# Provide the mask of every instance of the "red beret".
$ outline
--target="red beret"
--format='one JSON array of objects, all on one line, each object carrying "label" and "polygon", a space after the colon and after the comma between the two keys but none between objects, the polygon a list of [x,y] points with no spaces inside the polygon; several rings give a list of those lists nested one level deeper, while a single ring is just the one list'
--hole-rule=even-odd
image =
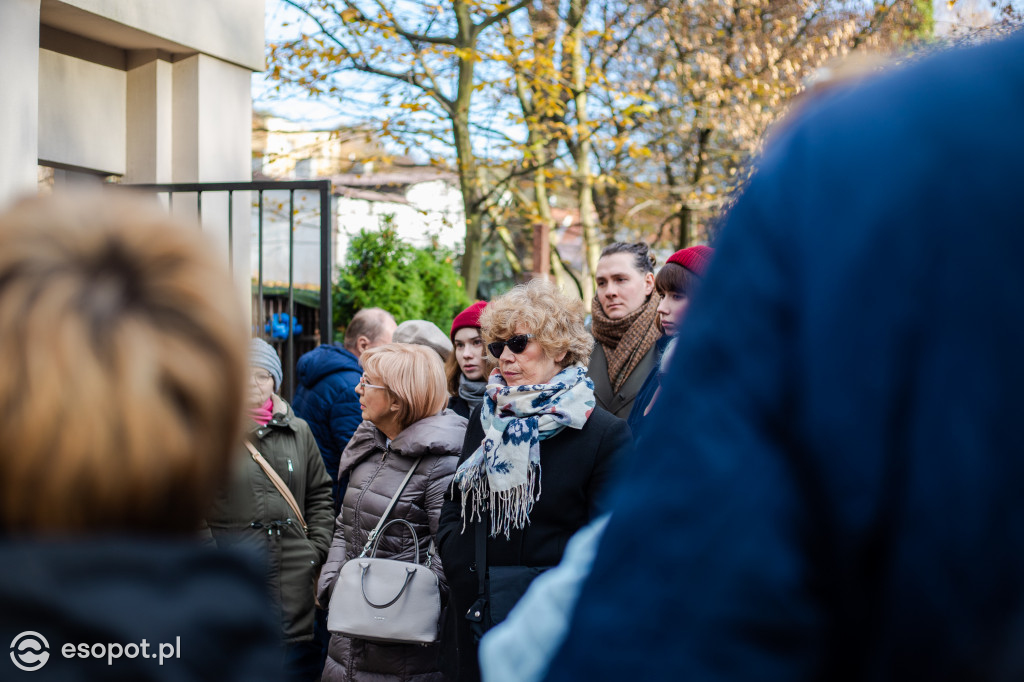
[{"label": "red beret", "polygon": [[460,328],[470,327],[480,328],[479,320],[481,313],[488,303],[485,301],[478,301],[461,312],[454,318],[451,329],[450,336],[454,341],[454,335]]},{"label": "red beret", "polygon": [[714,252],[712,248],[702,245],[690,247],[678,251],[668,258],[666,262],[679,264],[702,278],[705,274]]}]

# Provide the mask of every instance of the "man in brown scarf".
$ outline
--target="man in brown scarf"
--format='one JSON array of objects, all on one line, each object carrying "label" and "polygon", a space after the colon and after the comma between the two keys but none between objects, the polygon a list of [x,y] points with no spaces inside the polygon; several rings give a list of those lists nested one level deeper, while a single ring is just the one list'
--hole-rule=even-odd
[{"label": "man in brown scarf", "polygon": [[654,290],[653,259],[646,244],[617,242],[603,249],[595,274],[597,292],[592,305],[592,332],[596,341],[588,371],[594,383],[597,403],[620,418],[627,418],[637,393],[657,359],[655,344],[662,334],[657,322],[657,308],[660,298]]}]

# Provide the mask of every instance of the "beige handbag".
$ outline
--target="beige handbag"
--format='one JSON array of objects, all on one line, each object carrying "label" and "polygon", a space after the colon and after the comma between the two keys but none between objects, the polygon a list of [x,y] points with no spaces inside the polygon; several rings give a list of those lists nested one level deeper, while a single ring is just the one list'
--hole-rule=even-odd
[{"label": "beige handbag", "polygon": [[[359,557],[347,561],[340,570],[328,609],[328,631],[350,637],[384,642],[429,644],[437,641],[440,615],[440,591],[438,578],[430,568],[433,558],[433,540],[428,550],[426,563],[420,564],[419,542],[414,526],[403,518],[384,522],[420,461],[416,460],[368,540]],[[375,557],[381,535],[393,524],[404,524],[411,532],[416,553],[414,562]]]}]

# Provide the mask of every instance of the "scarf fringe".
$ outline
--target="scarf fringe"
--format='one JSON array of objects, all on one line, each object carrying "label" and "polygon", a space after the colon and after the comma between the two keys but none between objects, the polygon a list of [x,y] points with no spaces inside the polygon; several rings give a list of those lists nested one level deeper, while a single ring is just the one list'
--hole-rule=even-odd
[{"label": "scarf fringe", "polygon": [[[461,490],[461,503],[463,526],[462,531],[465,531],[467,523],[482,522],[484,511],[490,510],[491,520],[489,535],[495,538],[500,532],[509,540],[512,529],[523,529],[530,523],[529,516],[535,502],[541,498],[541,468],[539,464],[530,464],[525,483],[505,491],[491,491],[486,475],[476,475],[460,484]],[[456,484],[453,479],[453,492]]]}]

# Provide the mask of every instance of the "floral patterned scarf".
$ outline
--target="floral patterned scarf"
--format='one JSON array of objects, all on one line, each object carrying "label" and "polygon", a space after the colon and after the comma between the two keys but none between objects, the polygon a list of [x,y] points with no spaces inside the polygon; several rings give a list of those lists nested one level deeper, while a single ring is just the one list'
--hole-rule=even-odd
[{"label": "floral patterned scarf", "polygon": [[482,444],[456,471],[452,486],[461,490],[463,523],[480,519],[484,510],[491,510],[491,536],[502,532],[508,538],[512,529],[523,529],[529,522],[529,514],[541,491],[540,442],[554,436],[566,427],[581,429],[592,414],[595,404],[593,382],[587,377],[585,366],[577,364],[565,368],[553,377],[551,383],[508,387],[497,369],[490,376],[481,413],[481,421],[485,432]]}]

